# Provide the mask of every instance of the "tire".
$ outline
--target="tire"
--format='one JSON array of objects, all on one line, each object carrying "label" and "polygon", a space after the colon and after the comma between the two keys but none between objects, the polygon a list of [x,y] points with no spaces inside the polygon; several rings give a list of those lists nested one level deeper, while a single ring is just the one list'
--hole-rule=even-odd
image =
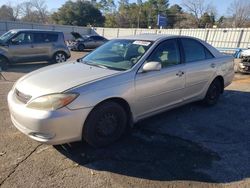
[{"label": "tire", "polygon": [[215,79],[210,85],[206,94],[205,98],[203,100],[203,104],[205,104],[207,106],[211,106],[215,105],[218,101],[221,93],[222,92],[222,88],[221,83],[218,79]]},{"label": "tire", "polygon": [[79,52],[80,51],[84,51],[85,47],[83,44],[79,44],[78,47]]},{"label": "tire", "polygon": [[8,60],[7,58],[0,56],[0,66],[1,70],[7,70],[9,65]]},{"label": "tire", "polygon": [[93,109],[93,110],[89,115],[84,125],[83,130],[83,137],[86,142],[90,145],[94,147],[101,147],[106,146],[114,142],[120,138],[124,133],[126,129],[128,120],[126,112],[122,106],[114,102],[106,102],[102,104],[101,104]]},{"label": "tire", "polygon": [[53,57],[53,63],[62,63],[66,61],[67,61],[67,55],[63,52],[56,52]]}]

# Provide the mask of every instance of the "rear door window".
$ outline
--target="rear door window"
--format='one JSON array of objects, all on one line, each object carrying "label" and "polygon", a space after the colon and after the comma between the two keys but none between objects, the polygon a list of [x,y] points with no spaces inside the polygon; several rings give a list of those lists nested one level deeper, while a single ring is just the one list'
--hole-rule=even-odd
[{"label": "rear door window", "polygon": [[34,33],[34,43],[43,43],[44,41],[43,33]]},{"label": "rear door window", "polygon": [[199,42],[193,39],[182,38],[181,40],[185,55],[185,62],[188,63],[193,62],[200,61],[213,58],[213,56],[209,50]]},{"label": "rear door window", "polygon": [[58,39],[58,34],[45,34],[44,38],[45,36],[45,42],[56,42]]},{"label": "rear door window", "polygon": [[58,39],[58,34],[44,33],[34,33],[34,43],[47,43],[56,42]]}]

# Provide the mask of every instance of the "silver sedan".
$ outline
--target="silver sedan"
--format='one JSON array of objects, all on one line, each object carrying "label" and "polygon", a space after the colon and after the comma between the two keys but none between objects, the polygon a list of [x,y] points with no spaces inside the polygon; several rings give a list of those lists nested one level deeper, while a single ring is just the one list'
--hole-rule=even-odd
[{"label": "silver sedan", "polygon": [[12,122],[20,131],[37,141],[53,145],[77,141],[84,139],[91,145],[97,147],[104,146],[113,142],[119,138],[125,133],[127,127],[142,119],[167,110],[195,101],[201,101],[207,105],[215,105],[226,87],[231,83],[234,76],[234,69],[233,58],[222,54],[213,47],[205,42],[191,37],[159,35],[138,35],[115,39],[108,42],[86,56],[76,61],[53,65],[32,72],[19,79],[8,94],[8,101]]}]

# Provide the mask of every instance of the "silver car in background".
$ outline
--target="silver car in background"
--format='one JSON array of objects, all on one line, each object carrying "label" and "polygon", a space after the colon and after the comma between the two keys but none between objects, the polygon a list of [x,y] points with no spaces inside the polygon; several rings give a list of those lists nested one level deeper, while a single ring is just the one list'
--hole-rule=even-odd
[{"label": "silver car in background", "polygon": [[65,62],[70,56],[70,52],[68,49],[64,40],[64,34],[61,32],[45,30],[23,29],[14,29],[16,30],[11,30],[4,34],[0,38],[0,67],[4,70],[6,70],[10,64],[30,62],[47,61],[54,63],[58,63]]},{"label": "silver car in background", "polygon": [[53,65],[34,71],[19,79],[8,94],[8,101],[12,122],[23,133],[40,142],[50,144],[60,144],[84,139],[91,145],[97,147],[104,146],[111,143],[120,138],[129,126],[142,119],[164,111],[195,101],[202,101],[206,105],[215,105],[226,87],[231,83],[234,76],[234,69],[233,58],[222,54],[204,41],[190,37],[159,35],[137,35],[112,40],[77,61]]},{"label": "silver car in background", "polygon": [[97,35],[85,35],[83,36],[76,32],[75,32],[70,33],[74,36],[75,40],[68,42],[68,47],[70,50],[83,51],[86,49],[94,49],[102,45],[108,41],[107,39],[101,36]]}]

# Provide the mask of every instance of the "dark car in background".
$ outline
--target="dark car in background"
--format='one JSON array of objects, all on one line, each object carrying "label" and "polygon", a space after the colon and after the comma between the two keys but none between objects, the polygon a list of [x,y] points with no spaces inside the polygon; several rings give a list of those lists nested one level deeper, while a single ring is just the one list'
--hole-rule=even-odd
[{"label": "dark car in background", "polygon": [[74,38],[74,40],[70,41],[68,44],[69,49],[71,50],[84,51],[86,49],[94,49],[102,45],[109,40],[101,36],[97,35],[85,35],[83,36],[76,32],[71,32]]},{"label": "dark car in background", "polygon": [[57,63],[64,62],[71,56],[64,39],[64,35],[63,32],[55,31],[44,30],[22,29],[14,29],[16,30],[11,30],[4,34],[0,38],[0,66],[2,70],[6,70],[10,64],[29,62],[48,61],[53,63]]}]

